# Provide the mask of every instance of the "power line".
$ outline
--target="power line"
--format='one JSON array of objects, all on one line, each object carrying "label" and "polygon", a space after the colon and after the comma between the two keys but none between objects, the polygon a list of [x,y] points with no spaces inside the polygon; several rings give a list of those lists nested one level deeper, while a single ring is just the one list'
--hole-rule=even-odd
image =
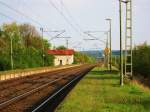
[{"label": "power line", "polygon": [[57,11],[64,19],[74,30],[80,34],[82,33],[75,27],[74,26],[67,18],[57,7],[51,0],[48,0],[48,3],[56,9]]},{"label": "power line", "polygon": [[[24,8],[25,6],[28,10],[32,10],[32,11],[34,14],[31,15],[34,16],[37,18],[41,16],[41,14],[34,11],[34,12],[33,11],[31,7],[27,4],[29,2],[25,0],[22,0],[24,5]],[[39,28],[41,28],[40,26]]]},{"label": "power line", "polygon": [[[92,39],[90,39],[90,40],[98,40],[103,43],[106,44],[106,42],[100,39],[97,37],[94,36],[90,33],[90,31],[87,32],[84,32],[87,36],[92,37]],[[103,32],[103,33],[105,33]],[[105,31],[106,32],[106,31]],[[88,40],[89,40],[89,39]]]},{"label": "power line", "polygon": [[69,10],[65,5],[63,2],[61,4],[63,5],[64,9],[69,17],[73,20],[71,21],[74,21],[75,25],[82,31],[83,31],[81,27],[76,21],[72,15]]},{"label": "power line", "polygon": [[[27,18],[38,25],[39,27],[36,28],[41,28],[42,26],[42,24],[36,20],[31,17],[16,9],[1,1],[0,0],[0,4],[1,4],[13,11],[20,15],[21,15]],[[4,14],[1,14],[4,16],[8,18],[11,18],[12,20],[12,18]],[[47,35],[51,37],[51,36],[48,32]],[[15,20],[15,19],[14,18],[14,20]]]},{"label": "power line", "polygon": [[[5,3],[1,1],[0,0],[0,4],[6,7],[20,15],[21,15],[27,18],[38,25],[38,27],[39,25],[41,29],[42,25],[39,21],[38,21],[34,19],[28,15],[16,9]],[[75,28],[74,26],[67,18],[64,14],[60,12],[60,11],[53,2],[48,0],[51,5],[60,13],[58,14],[62,14],[61,15],[65,20],[76,32],[80,33],[80,30],[79,32],[77,28],[76,30],[76,26]],[[6,18],[13,19],[9,17],[8,16],[3,14],[3,16],[8,17]],[[50,37],[52,35],[50,35],[47,33]]]},{"label": "power line", "polygon": [[42,26],[42,24],[29,16],[14,8],[5,3],[1,1],[0,0],[0,4],[10,9],[11,10],[12,10],[20,15],[21,15],[29,19],[35,23],[40,26]]}]

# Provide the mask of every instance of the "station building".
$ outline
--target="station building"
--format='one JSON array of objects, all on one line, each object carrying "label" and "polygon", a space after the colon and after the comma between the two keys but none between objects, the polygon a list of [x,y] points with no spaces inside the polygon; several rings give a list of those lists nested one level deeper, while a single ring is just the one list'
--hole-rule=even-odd
[{"label": "station building", "polygon": [[68,49],[66,50],[48,50],[48,54],[54,55],[54,66],[66,65],[70,65],[73,64],[74,60],[74,50],[72,49]]}]

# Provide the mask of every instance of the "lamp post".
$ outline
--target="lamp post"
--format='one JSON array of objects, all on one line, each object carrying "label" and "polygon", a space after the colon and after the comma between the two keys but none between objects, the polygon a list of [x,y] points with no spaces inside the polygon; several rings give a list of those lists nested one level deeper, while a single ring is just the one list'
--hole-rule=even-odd
[{"label": "lamp post", "polygon": [[105,19],[109,22],[110,29],[109,27],[109,36],[110,44],[109,42],[110,50],[109,62],[110,64],[110,73],[112,70],[112,44],[111,39],[112,41],[111,37],[112,39],[112,33],[111,35],[112,31],[111,32],[112,28],[111,25],[112,27],[111,23],[111,19],[107,18],[109,19]]},{"label": "lamp post", "polygon": [[123,58],[122,45],[122,0],[119,0],[119,12],[120,26],[120,84],[122,87],[124,83],[123,78],[124,78],[123,75]]}]

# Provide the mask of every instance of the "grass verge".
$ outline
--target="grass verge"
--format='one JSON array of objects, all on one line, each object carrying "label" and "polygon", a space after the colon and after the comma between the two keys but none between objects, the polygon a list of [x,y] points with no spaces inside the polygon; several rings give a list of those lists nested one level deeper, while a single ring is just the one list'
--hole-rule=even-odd
[{"label": "grass verge", "polygon": [[110,73],[101,68],[95,68],[81,81],[67,97],[64,101],[56,110],[56,112],[150,112],[150,91],[149,91],[142,89],[140,85],[132,83],[125,85],[122,88],[119,84],[119,77],[118,72],[114,71]]}]

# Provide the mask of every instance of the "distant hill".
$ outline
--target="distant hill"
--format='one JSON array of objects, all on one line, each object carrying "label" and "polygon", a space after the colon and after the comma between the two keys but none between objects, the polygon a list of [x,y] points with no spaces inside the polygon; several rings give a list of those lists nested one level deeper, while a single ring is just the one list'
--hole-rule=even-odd
[{"label": "distant hill", "polygon": [[[96,58],[101,57],[103,57],[103,51],[102,50],[98,51],[99,50],[95,50],[91,51],[79,51],[85,54],[89,55]],[[120,51],[118,50],[113,50],[112,53],[112,55],[116,55],[119,56],[120,55]]]}]

